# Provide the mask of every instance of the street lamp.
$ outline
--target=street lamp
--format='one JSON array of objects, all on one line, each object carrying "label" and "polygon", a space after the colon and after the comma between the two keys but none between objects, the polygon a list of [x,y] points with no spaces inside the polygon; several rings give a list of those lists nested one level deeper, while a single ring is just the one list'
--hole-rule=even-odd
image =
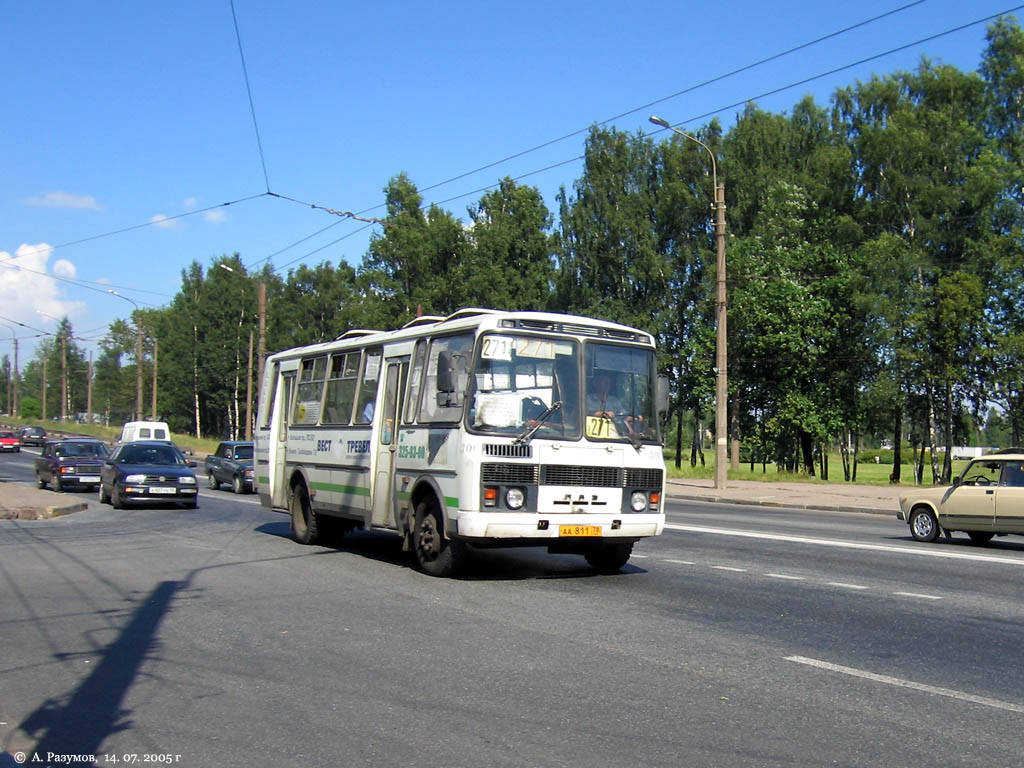
[{"label": "street lamp", "polygon": [[649,121],[697,143],[707,151],[711,159],[715,200],[716,217],[715,224],[717,256],[716,337],[716,439],[715,462],[715,487],[720,490],[727,487],[727,447],[728,443],[727,408],[728,385],[727,374],[727,338],[726,271],[725,239],[726,235],[724,183],[720,185],[717,179],[717,167],[714,153],[704,142],[692,135],[674,127],[665,120],[656,116],[650,116]]},{"label": "street lamp", "polygon": [[136,302],[112,289],[108,289],[107,292],[131,303],[135,307],[136,329],[136,361],[137,377],[136,419],[143,419],[143,413],[142,368],[142,325],[141,310]]}]

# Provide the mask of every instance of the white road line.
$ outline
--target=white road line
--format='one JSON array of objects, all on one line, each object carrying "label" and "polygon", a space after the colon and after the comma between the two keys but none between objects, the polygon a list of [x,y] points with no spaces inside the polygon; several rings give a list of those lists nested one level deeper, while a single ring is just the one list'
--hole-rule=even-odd
[{"label": "white road line", "polygon": [[804,580],[804,577],[802,577],[784,574],[771,573],[767,573],[766,576],[773,578],[789,580]]},{"label": "white road line", "polygon": [[944,599],[940,596],[900,591],[896,591],[891,594],[902,596],[930,600],[939,600]]},{"label": "white road line", "polygon": [[869,587],[863,585],[859,585],[839,582],[827,582],[827,585],[830,586],[850,589],[859,590],[867,590]]},{"label": "white road line", "polygon": [[690,565],[696,565],[693,561],[680,560],[676,559],[665,559],[664,562],[677,564]]},{"label": "white road line", "polygon": [[926,547],[906,547],[842,541],[768,533],[666,523],[665,528],[673,530],[789,542],[810,544],[840,548],[870,550],[939,558],[970,560],[1024,566],[1024,559],[981,554],[973,554]]},{"label": "white road line", "polygon": [[635,554],[631,554],[631,558],[636,559],[644,559],[650,557],[647,555],[637,554],[633,553]]},{"label": "white road line", "polygon": [[746,572],[748,569],[716,565],[711,566],[712,569],[734,572]]},{"label": "white road line", "polygon": [[843,674],[896,686],[970,702],[994,708],[1020,713],[1024,713],[1024,706],[954,690],[936,687],[912,681],[874,673],[819,660],[798,656],[785,657],[785,660]]}]

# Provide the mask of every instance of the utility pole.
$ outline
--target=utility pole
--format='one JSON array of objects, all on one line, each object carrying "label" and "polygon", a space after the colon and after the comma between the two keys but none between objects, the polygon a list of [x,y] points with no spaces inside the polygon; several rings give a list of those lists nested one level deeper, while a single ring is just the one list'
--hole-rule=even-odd
[{"label": "utility pole", "polygon": [[47,370],[46,372],[47,362],[44,356],[42,363],[42,392],[41,415],[41,419],[45,422],[47,415],[47,409],[46,405],[47,395]]},{"label": "utility pole", "polygon": [[93,354],[90,349],[90,354],[88,367],[86,415],[87,423],[92,425],[92,403],[93,381]]},{"label": "utility pole", "polygon": [[153,421],[157,420],[157,370],[157,361],[158,341],[154,338],[153,347],[153,366],[152,381],[151,404],[151,418]]},{"label": "utility pole", "polygon": [[252,390],[253,382],[252,378],[253,374],[253,345],[254,341],[253,332],[250,328],[248,353],[247,376],[246,399],[246,417],[245,440],[252,440]]},{"label": "utility pole", "polygon": [[67,369],[67,330],[65,327],[60,334],[61,346],[61,421],[66,423],[67,419],[68,388]]},{"label": "utility pole", "polygon": [[261,281],[258,286],[258,358],[257,381],[262,384],[266,353],[266,286],[265,282]]}]

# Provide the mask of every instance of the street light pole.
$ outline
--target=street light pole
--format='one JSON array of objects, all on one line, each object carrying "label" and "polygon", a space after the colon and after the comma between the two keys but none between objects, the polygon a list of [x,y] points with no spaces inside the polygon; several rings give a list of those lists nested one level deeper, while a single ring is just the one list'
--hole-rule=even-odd
[{"label": "street light pole", "polygon": [[19,377],[18,364],[18,344],[19,340],[13,329],[5,323],[1,325],[9,329],[12,335],[14,351],[14,363],[13,376],[10,380],[8,388],[9,402],[9,412],[15,417],[19,416],[18,405],[18,381]]},{"label": "street light pole", "polygon": [[716,304],[716,402],[715,489],[724,489],[727,485],[727,457],[728,435],[727,399],[728,395],[727,362],[727,307],[726,284],[726,250],[725,191],[724,184],[719,184],[717,178],[717,166],[714,153],[704,142],[692,135],[674,127],[662,118],[651,116],[648,121],[697,143],[707,151],[711,159],[716,212],[715,223],[717,267]]},{"label": "street light pole", "polygon": [[117,296],[131,303],[135,307],[136,331],[136,367],[137,391],[135,415],[135,419],[143,419],[143,413],[142,366],[142,324],[141,311],[138,304],[133,300],[123,295],[112,289],[108,289],[108,293],[112,295]]}]

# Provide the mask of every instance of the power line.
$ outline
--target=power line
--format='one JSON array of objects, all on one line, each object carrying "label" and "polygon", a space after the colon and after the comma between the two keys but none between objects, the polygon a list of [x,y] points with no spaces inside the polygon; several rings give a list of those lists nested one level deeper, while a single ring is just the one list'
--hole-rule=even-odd
[{"label": "power line", "polygon": [[[970,28],[1024,8],[1023,4],[943,31],[782,86],[687,119],[675,125],[684,125],[800,86]],[[921,4],[927,0],[917,0],[900,7],[750,64],[627,111],[595,124],[603,125],[764,64]],[[547,147],[587,131],[590,127],[573,132],[418,190],[424,192],[437,188]],[[514,182],[584,159],[584,154],[513,177]],[[438,201],[432,201],[421,206],[442,205],[496,188],[498,182]],[[361,227],[281,266],[286,267],[363,231],[367,228]],[[347,217],[359,220],[361,216],[382,208],[382,203],[355,213],[341,212]],[[335,223],[280,250],[279,254],[340,223]],[[305,205],[337,214],[326,206],[303,203]],[[254,264],[264,263],[273,257],[269,256]],[[650,136],[666,129],[660,129],[644,135]]]},{"label": "power line", "polygon": [[270,192],[269,180],[266,165],[259,129],[254,106],[254,102],[248,74],[244,56],[241,38],[235,9],[234,0],[230,0],[230,5],[238,49],[242,67],[245,84],[249,102],[251,115],[256,137],[259,155],[262,167],[267,194]]}]

